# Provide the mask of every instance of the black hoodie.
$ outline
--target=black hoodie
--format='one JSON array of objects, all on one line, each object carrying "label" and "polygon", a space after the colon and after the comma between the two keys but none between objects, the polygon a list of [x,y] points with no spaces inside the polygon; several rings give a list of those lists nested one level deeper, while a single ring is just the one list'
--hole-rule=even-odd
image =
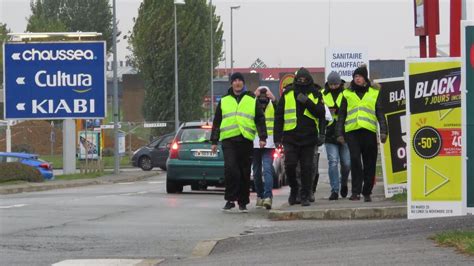
[{"label": "black hoodie", "polygon": [[[274,136],[275,143],[286,143],[299,146],[316,145],[318,140],[318,136],[319,132],[325,132],[326,123],[325,118],[325,110],[320,91],[320,86],[314,84],[311,76],[308,71],[303,71],[299,70],[295,78],[295,82],[285,88],[285,90],[279,102],[275,111]],[[296,100],[297,125],[295,129],[288,131],[283,131],[284,123],[285,95],[294,90],[295,102]],[[302,93],[306,95],[313,94],[314,98],[319,99],[318,104],[314,104],[310,99],[304,105],[296,99],[299,93]],[[307,110],[320,121],[318,130],[314,120],[304,115],[304,110]],[[297,80],[299,76],[304,76],[307,80],[307,84],[297,84]]]},{"label": "black hoodie", "polygon": [[[258,135],[261,141],[265,141],[267,138],[267,134],[265,118],[263,110],[257,103],[255,109],[255,116],[254,120],[256,125]],[[215,146],[218,142],[220,137],[220,127],[222,120],[222,115],[221,102],[219,102],[216,108],[210,140]],[[224,96],[230,95],[236,99],[238,103],[243,97],[245,95],[255,98],[255,95],[251,92],[247,91],[243,92],[239,95],[235,95],[232,88],[229,88],[228,93]],[[241,135],[228,139],[234,141],[249,141]]]}]

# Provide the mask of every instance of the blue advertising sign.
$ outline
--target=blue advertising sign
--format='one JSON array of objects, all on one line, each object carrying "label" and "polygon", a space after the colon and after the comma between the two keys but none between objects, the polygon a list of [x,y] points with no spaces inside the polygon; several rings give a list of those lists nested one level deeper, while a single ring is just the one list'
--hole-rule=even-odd
[{"label": "blue advertising sign", "polygon": [[60,42],[38,43],[4,43],[4,109],[5,119],[61,119],[72,118],[77,119],[102,118],[106,117],[106,63],[105,42],[70,42],[64,43]]}]

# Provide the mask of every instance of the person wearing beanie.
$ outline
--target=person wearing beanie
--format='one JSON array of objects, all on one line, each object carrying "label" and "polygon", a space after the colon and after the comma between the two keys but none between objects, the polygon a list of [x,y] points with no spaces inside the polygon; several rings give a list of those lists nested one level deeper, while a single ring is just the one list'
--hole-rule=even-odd
[{"label": "person wearing beanie", "polygon": [[[333,121],[329,123],[326,129],[326,140],[325,145],[328,161],[328,171],[331,188],[331,194],[328,200],[338,200],[339,196],[339,191],[342,198],[346,197],[348,193],[348,188],[347,184],[350,171],[350,153],[347,143],[342,144],[337,141],[335,129],[341,103],[343,99],[343,94],[345,82],[338,73],[333,71],[328,75],[324,90],[321,92],[325,103],[329,107],[333,120]],[[339,169],[339,163],[340,165],[340,172]]]},{"label": "person wearing beanie", "polygon": [[231,86],[226,95],[222,97],[216,108],[210,140],[212,144],[211,148],[213,153],[218,152],[217,147],[218,142],[222,141],[222,150],[224,158],[225,197],[226,203],[223,209],[225,211],[231,211],[235,206],[236,201],[239,206],[239,211],[244,213],[248,212],[246,205],[250,203],[250,182],[251,166],[253,150],[253,142],[257,134],[259,139],[259,147],[262,148],[266,145],[267,134],[265,117],[262,109],[258,106],[255,94],[246,90],[244,76],[240,73],[233,73],[230,78]]},{"label": "person wearing beanie", "polygon": [[378,151],[377,142],[377,126],[380,133],[380,142],[385,143],[388,136],[387,122],[384,114],[379,95],[379,90],[373,87],[368,77],[367,67],[364,64],[354,71],[353,78],[348,89],[344,90],[336,126],[336,131],[337,141],[342,144],[347,143],[349,148],[351,165],[352,181],[352,194],[349,200],[360,200],[360,194],[362,193],[365,202],[370,202],[374,181]]},{"label": "person wearing beanie", "polygon": [[[324,143],[325,135],[325,109],[321,94],[315,85],[309,71],[304,68],[300,68],[296,74],[293,84],[287,86],[279,102],[275,112],[274,133],[274,141],[277,146],[284,146],[285,163],[285,168],[291,190],[288,200],[289,205],[301,203],[302,206],[310,206],[310,199],[311,187],[313,183],[313,160],[316,145]],[[300,164],[301,182],[301,197],[298,201],[298,195],[300,190],[297,178],[296,170],[298,163]]]}]

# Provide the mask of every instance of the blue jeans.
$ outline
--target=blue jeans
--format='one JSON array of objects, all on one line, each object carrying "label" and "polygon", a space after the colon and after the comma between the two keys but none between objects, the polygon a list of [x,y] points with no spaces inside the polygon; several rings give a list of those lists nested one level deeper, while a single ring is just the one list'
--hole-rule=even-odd
[{"label": "blue jeans", "polygon": [[[328,172],[330,180],[331,192],[339,193],[340,185],[347,186],[348,177],[350,172],[350,154],[349,149],[347,144],[341,145],[342,144],[337,144],[325,143],[329,166]],[[338,168],[339,162],[341,166],[339,176],[339,170]]]},{"label": "blue jeans", "polygon": [[[274,149],[264,148],[265,149],[254,148],[254,153],[252,166],[254,179],[255,189],[258,197],[263,198],[272,198],[273,180],[274,171],[273,164],[273,155]],[[262,163],[263,165],[263,173],[264,181],[262,181]]]}]

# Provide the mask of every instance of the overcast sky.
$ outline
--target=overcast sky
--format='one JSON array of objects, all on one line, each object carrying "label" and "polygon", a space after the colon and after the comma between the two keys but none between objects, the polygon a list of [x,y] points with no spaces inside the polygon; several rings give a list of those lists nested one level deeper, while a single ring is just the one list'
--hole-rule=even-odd
[{"label": "overcast sky", "polygon": [[[403,59],[408,56],[418,56],[417,49],[407,50],[406,46],[418,45],[418,38],[414,36],[413,23],[413,0],[356,0],[350,1],[328,0],[212,0],[224,26],[224,37],[226,41],[227,67],[230,67],[230,6],[241,5],[240,9],[234,11],[234,67],[249,67],[259,57],[270,67],[317,67],[324,66],[324,49],[329,43],[329,27],[332,46],[352,47],[367,47],[370,59]],[[23,32],[26,28],[26,19],[30,14],[30,0],[0,0],[0,22],[7,23],[12,32]],[[141,0],[117,0],[117,9],[120,30],[126,34],[133,26],[132,18],[136,16]],[[440,22],[441,32],[437,40],[439,45],[449,45],[449,0],[440,0]],[[474,21],[474,0],[467,0],[467,18]],[[119,44],[119,58],[123,60],[128,53],[126,41]],[[448,52],[449,47],[439,47]],[[219,65],[224,68],[224,61]]]}]

